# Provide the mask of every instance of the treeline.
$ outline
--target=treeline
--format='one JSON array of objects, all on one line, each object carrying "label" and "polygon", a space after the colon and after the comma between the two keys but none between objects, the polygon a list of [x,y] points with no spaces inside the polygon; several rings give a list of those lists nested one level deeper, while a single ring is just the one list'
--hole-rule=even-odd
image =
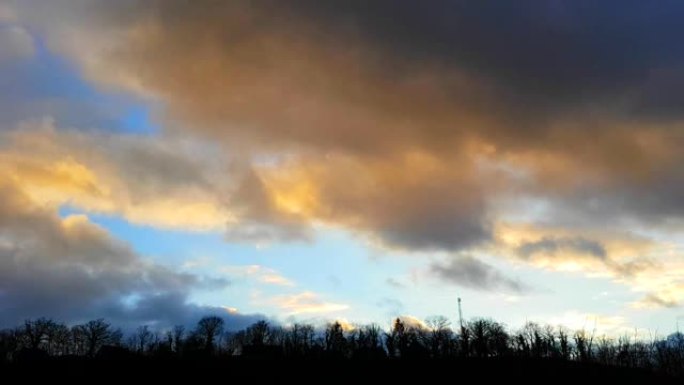
[{"label": "treeline", "polygon": [[489,319],[474,319],[453,330],[445,317],[432,317],[423,323],[397,318],[389,331],[374,324],[347,328],[337,321],[319,329],[307,324],[296,324],[284,327],[260,321],[238,332],[224,331],[224,321],[221,317],[209,316],[201,319],[194,328],[187,330],[182,325],[165,330],[153,330],[148,326],[142,326],[127,335],[101,319],[70,327],[65,324],[44,318],[26,321],[22,326],[0,331],[0,362],[13,362],[75,356],[114,358],[157,357],[192,358],[212,356],[287,359],[391,360],[443,360],[470,358],[480,359],[507,358],[564,361],[585,364],[644,369],[675,376],[684,376],[684,334],[678,332],[663,338],[639,339],[635,336],[611,338],[582,330],[571,332],[563,328],[544,326],[530,322],[518,330],[510,331],[502,324]]}]

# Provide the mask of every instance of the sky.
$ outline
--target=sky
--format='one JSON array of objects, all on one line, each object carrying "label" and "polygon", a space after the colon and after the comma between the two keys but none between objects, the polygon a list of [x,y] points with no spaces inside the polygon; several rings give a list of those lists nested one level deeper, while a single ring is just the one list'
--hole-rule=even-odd
[{"label": "sky", "polygon": [[0,0],[0,327],[13,326],[28,318],[46,316],[70,323],[103,317],[120,326],[191,324],[207,313],[225,317],[227,329],[237,329],[264,318],[276,323],[344,321],[389,326],[393,318],[444,315],[457,325],[459,296],[465,318],[489,317],[515,328],[532,321],[615,334],[672,332],[684,318],[684,55],[682,44],[684,4],[677,1],[389,1],[210,1]]}]

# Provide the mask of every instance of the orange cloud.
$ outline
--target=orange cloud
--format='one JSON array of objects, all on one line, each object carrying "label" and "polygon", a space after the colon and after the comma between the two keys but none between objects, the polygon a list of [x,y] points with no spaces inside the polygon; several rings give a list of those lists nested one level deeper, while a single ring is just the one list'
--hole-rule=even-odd
[{"label": "orange cloud", "polygon": [[[105,134],[89,134],[72,131],[55,131],[51,121],[24,125],[21,129],[0,134],[6,144],[0,150],[0,175],[25,193],[33,201],[52,206],[69,205],[86,211],[119,215],[134,223],[191,230],[219,230],[235,219],[217,191],[213,191],[209,185],[202,186],[202,169],[179,171],[193,166],[180,154],[171,155],[171,148],[160,148],[159,143],[153,144],[160,150],[157,154],[140,138],[115,137]],[[175,162],[177,170],[160,170],[163,162]]]}]

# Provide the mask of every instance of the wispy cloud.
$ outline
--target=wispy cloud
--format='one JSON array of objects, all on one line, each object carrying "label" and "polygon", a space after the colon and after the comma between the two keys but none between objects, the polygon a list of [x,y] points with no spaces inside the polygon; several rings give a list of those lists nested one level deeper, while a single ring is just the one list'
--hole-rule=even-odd
[{"label": "wispy cloud", "polygon": [[275,296],[267,301],[270,303],[278,307],[286,313],[290,315],[305,314],[315,314],[319,313],[324,314],[337,312],[349,309],[350,305],[339,303],[324,301],[319,294],[309,291],[296,294]]},{"label": "wispy cloud", "polygon": [[233,276],[240,276],[249,278],[265,284],[288,287],[296,286],[295,282],[285,277],[275,270],[261,265],[231,265],[227,266],[222,266],[218,268],[219,272]]},{"label": "wispy cloud", "polygon": [[406,287],[406,285],[400,281],[395,278],[391,277],[390,277],[385,280],[385,282],[386,284],[393,288],[398,289],[402,289]]},{"label": "wispy cloud", "polygon": [[470,288],[482,290],[501,290],[519,293],[531,290],[528,285],[518,280],[508,277],[494,267],[471,256],[456,256],[445,262],[435,262],[430,267],[429,273],[442,280],[442,281]]},{"label": "wispy cloud", "polygon": [[672,308],[677,308],[681,306],[681,301],[684,296],[684,284],[679,287],[678,293],[672,293],[672,290],[663,290],[660,292],[646,294],[644,297],[632,303],[631,306],[636,309]]}]

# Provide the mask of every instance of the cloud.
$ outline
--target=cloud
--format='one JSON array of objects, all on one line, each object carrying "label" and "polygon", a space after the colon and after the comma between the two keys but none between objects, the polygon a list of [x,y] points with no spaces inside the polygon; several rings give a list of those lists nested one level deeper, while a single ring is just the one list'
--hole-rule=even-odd
[{"label": "cloud", "polygon": [[410,315],[402,315],[397,317],[407,328],[411,328],[424,330],[428,330],[429,328],[425,322],[418,318],[414,316]]},{"label": "cloud", "polygon": [[188,301],[185,295],[178,293],[163,293],[142,297],[133,306],[123,307],[112,304],[105,304],[104,306],[92,309],[93,317],[104,317],[115,322],[115,326],[132,331],[142,324],[147,324],[160,329],[173,325],[183,325],[189,328],[194,327],[202,317],[213,315],[223,318],[226,330],[231,331],[241,330],[256,322],[268,318],[260,314],[247,314],[241,313],[234,308],[199,305]]},{"label": "cloud", "polygon": [[163,228],[176,228],[199,231],[224,229],[233,217],[223,195],[229,195],[229,186],[209,179],[212,175],[211,166],[201,160],[211,150],[203,146],[202,153],[189,141],[168,139],[161,141],[136,135],[120,135],[103,132],[86,132],[56,129],[51,119],[40,121],[27,121],[16,129],[1,132],[0,157],[3,161],[0,170],[2,177],[11,180],[33,200],[43,204],[68,205],[91,212],[119,215],[134,223],[151,225]]},{"label": "cloud", "polygon": [[518,292],[524,292],[530,290],[527,285],[517,280],[509,278],[497,270],[492,266],[472,257],[466,256],[462,256],[453,259],[446,263],[441,263],[435,262],[430,267],[430,273],[442,280],[446,282],[473,289],[482,290],[498,290]]},{"label": "cloud", "polygon": [[406,285],[394,278],[390,277],[385,280],[385,282],[386,284],[391,287],[395,289],[402,289],[406,287]]},{"label": "cloud", "polygon": [[245,241],[260,244],[267,244],[277,241],[310,240],[312,236],[306,222],[295,212],[289,212],[285,210],[279,210],[277,198],[271,196],[264,182],[251,166],[242,164],[232,169],[236,175],[237,185],[230,197],[235,214],[239,219],[228,223],[226,230],[226,241]]},{"label": "cloud", "polygon": [[317,293],[306,291],[297,294],[287,295],[279,295],[270,299],[269,302],[281,309],[285,313],[290,315],[307,314],[330,313],[337,312],[348,309],[350,305],[324,301]]},{"label": "cloud", "polygon": [[[12,25],[7,26],[0,24],[0,46],[4,47],[0,55],[0,65],[10,62],[31,57],[34,54],[35,50],[33,39],[31,35],[26,30],[21,27]],[[2,15],[0,15],[0,23],[2,20]]]},{"label": "cloud", "polygon": [[663,263],[661,252],[663,245],[647,237],[621,230],[606,230],[593,227],[565,227],[533,225],[522,223],[500,223],[497,227],[496,243],[495,250],[511,258],[525,261],[537,266],[562,271],[585,271],[597,275],[605,274],[620,279],[628,279],[640,274],[645,274],[660,271]]},{"label": "cloud", "polygon": [[[114,238],[103,228],[91,222],[86,215],[71,215],[61,219],[56,212],[61,205],[70,205],[95,212],[135,214],[135,205],[153,206],[154,195],[169,187],[164,179],[155,179],[163,170],[151,171],[174,158],[161,146],[159,152],[145,152],[130,138],[75,132],[57,132],[49,121],[37,128],[32,122],[16,130],[2,132],[3,141],[0,150],[2,183],[0,187],[0,283],[1,310],[0,325],[14,325],[29,317],[49,316],[68,322],[78,322],[91,318],[107,317],[116,324],[125,327],[147,322],[161,327],[176,323],[190,324],[200,318],[203,313],[221,313],[220,309],[196,305],[189,302],[188,297],[193,290],[212,290],[227,286],[227,280],[206,278],[191,274],[176,272],[165,266],[147,261],[124,242]],[[239,314],[223,314],[229,326],[242,325],[255,317]],[[174,161],[176,168],[167,170],[178,181],[183,180],[184,164]],[[139,174],[139,167],[149,167],[150,175]],[[150,210],[144,217],[146,221],[154,220]],[[136,198],[129,202],[131,191]],[[133,180],[142,182],[134,185]]]},{"label": "cloud", "polygon": [[629,231],[600,229],[592,227],[544,227],[522,224],[497,224],[496,246],[491,249],[515,263],[522,261],[544,269],[577,273],[590,277],[611,279],[614,283],[625,286],[641,297],[625,304],[631,307],[640,309],[671,308],[677,307],[684,298],[684,286],[681,277],[684,272],[684,262],[681,246],[677,240],[655,239]]},{"label": "cloud", "polygon": [[[245,213],[241,224],[228,230],[228,239],[274,239],[301,237],[302,223],[321,222],[358,229],[392,246],[414,249],[462,248],[486,240],[489,232],[479,185],[467,160],[459,155],[448,161],[461,161],[464,167],[455,174],[444,159],[406,147],[409,139],[432,142],[434,138],[420,138],[422,130],[413,126],[433,112],[429,101],[416,117],[393,115],[415,102],[407,94],[431,92],[434,80],[419,74],[397,84],[396,101],[383,88],[395,84],[374,76],[375,70],[367,71],[361,54],[346,54],[316,42],[285,20],[263,30],[251,30],[253,22],[265,27],[275,20],[260,7],[252,8],[239,5],[220,5],[194,9],[198,18],[175,26],[177,15],[186,13],[181,3],[160,3],[160,9],[148,9],[142,4],[133,5],[140,17],[129,18],[105,3],[72,10],[89,16],[79,20],[98,20],[98,33],[86,38],[83,34],[72,34],[42,17],[47,10],[38,8],[20,15],[38,30],[45,30],[51,46],[72,56],[94,80],[136,91],[141,89],[168,104],[166,111],[178,111],[164,121],[169,130],[193,130],[249,154],[250,159],[263,154],[278,156],[293,150],[296,157],[289,164],[288,178],[278,179],[262,167],[253,178],[247,171],[244,181],[248,199],[237,201]],[[175,53],[194,48],[181,37],[199,34],[206,27],[206,39],[194,40],[207,42],[203,52],[212,56],[212,60],[201,59],[202,53],[174,57]],[[177,62],[177,84],[196,84],[194,89],[182,90],[159,81],[173,74],[158,59]],[[217,67],[198,69],[207,78],[195,79],[184,68],[210,62],[221,63]],[[354,177],[359,170],[363,178],[354,178],[358,193],[339,186],[345,180],[333,177],[340,174]],[[329,72],[334,68],[358,68],[357,78],[335,80],[342,71]],[[319,187],[312,201],[298,202],[310,182]],[[418,124],[424,126],[435,121],[438,126],[454,126],[438,117]],[[298,55],[321,58],[325,63],[301,61]],[[391,126],[398,130],[397,140],[388,140],[387,131]],[[341,156],[326,162],[322,160],[331,150]],[[83,43],[92,48],[87,56],[79,48]],[[214,86],[230,83],[231,93]],[[385,103],[389,111],[381,116],[376,113]],[[349,92],[349,98],[338,98],[337,86],[343,94]],[[376,151],[387,153],[388,158],[373,156]],[[389,192],[398,194],[395,200],[386,199]],[[118,61],[117,69],[102,67]],[[75,30],[89,26],[77,21]],[[188,63],[188,57],[198,58],[196,63]],[[213,105],[196,102],[214,100]],[[309,76],[319,73],[320,80]],[[280,27],[293,33],[281,33]],[[323,133],[322,124],[329,126]]]},{"label": "cloud", "polygon": [[522,258],[528,258],[536,254],[544,254],[552,256],[558,251],[562,249],[568,249],[572,251],[589,255],[598,259],[606,259],[606,249],[598,242],[582,238],[565,238],[555,239],[546,237],[537,241],[525,243],[518,247],[517,252]]},{"label": "cloud", "polygon": [[[287,2],[214,3],[113,1],[80,3],[54,1],[49,3],[13,2],[12,23],[44,39],[49,50],[64,56],[102,89],[129,92],[157,107],[162,134],[150,137],[23,129],[4,136],[2,176],[10,176],[32,200],[122,216],[132,222],[167,228],[225,231],[227,241],[271,242],[312,239],[312,227],[320,224],[350,230],[384,246],[414,251],[478,252],[484,250],[539,267],[610,277],[640,293],[681,298],[672,271],[679,271],[679,255],[664,253],[662,238],[681,233],[683,202],[684,128],[681,115],[683,55],[678,40],[684,8],[677,4],[569,2],[532,2],[513,7],[504,4],[441,2],[425,7],[409,2]],[[432,265],[432,272],[443,279],[471,287],[519,290],[521,285],[476,259]],[[500,225],[510,220],[535,228],[501,234]],[[643,228],[660,233],[652,239],[633,234]],[[527,209],[526,201],[545,208],[539,213]]]},{"label": "cloud", "polygon": [[645,275],[638,278],[633,286],[636,292],[643,293],[642,297],[634,301],[630,304],[632,308],[639,309],[645,309],[668,308],[668,309],[679,308],[684,300],[684,283],[681,278],[681,275],[684,270],[681,261],[677,261],[661,271],[657,274],[651,275]]},{"label": "cloud", "polygon": [[[208,279],[195,275],[176,272],[162,265],[148,261],[133,251],[128,244],[114,238],[104,229],[93,223],[85,215],[76,215],[60,218],[54,208],[36,203],[5,180],[0,186],[0,299],[0,324],[7,326],[16,325],[26,318],[49,316],[71,323],[104,316],[120,326],[148,323],[160,325],[190,322],[204,312],[216,313],[217,309],[195,305],[188,302],[188,296],[193,290],[225,287],[229,283],[224,280]],[[228,319],[244,325],[250,316],[223,314]]]},{"label": "cloud", "polygon": [[232,276],[241,276],[253,279],[261,283],[278,286],[287,287],[291,287],[296,286],[295,282],[282,275],[276,270],[260,265],[251,265],[237,266],[232,265],[228,266],[222,266],[217,270],[223,273]]},{"label": "cloud", "polygon": [[376,307],[377,306],[385,310],[385,314],[389,317],[394,317],[405,312],[405,307],[402,301],[395,298],[391,298],[385,297],[387,298],[383,298],[376,303]]},{"label": "cloud", "polygon": [[[166,105],[163,122],[168,131],[196,133],[241,151],[250,163],[262,156],[273,157],[272,167],[259,167],[245,180],[248,199],[241,195],[243,225],[229,228],[228,239],[306,239],[306,224],[321,222],[359,231],[390,246],[414,250],[463,250],[492,240],[492,200],[507,194],[553,200],[558,208],[567,207],[570,214],[590,218],[597,199],[606,219],[649,217],[657,222],[678,215],[681,155],[684,132],[671,112],[664,121],[658,109],[667,108],[663,92],[678,96],[677,88],[659,89],[679,78],[676,36],[680,7],[673,4],[668,12],[647,4],[625,4],[615,16],[615,7],[603,4],[534,2],[518,7],[444,2],[425,8],[403,2],[392,7],[346,2],[317,3],[304,1],[285,4],[266,1],[243,4],[193,4],[177,1],[151,2],[94,2],[85,7],[46,5],[27,9],[17,4],[19,19],[45,34],[51,47],[77,62],[89,78],[109,87],[135,92]],[[501,44],[501,35],[515,44]]]},{"label": "cloud", "polygon": [[12,6],[9,6],[11,5],[7,3],[4,3],[0,4],[0,22],[6,23],[16,21],[16,16]]},{"label": "cloud", "polygon": [[53,119],[45,118],[40,120],[27,120],[12,129],[0,131],[0,156],[4,162],[0,169],[3,175],[14,180],[34,200],[55,205],[68,205],[81,210],[121,216],[133,223],[168,229],[199,231],[224,231],[227,240],[260,243],[287,240],[308,240],[311,236],[307,223],[298,216],[276,210],[272,197],[264,190],[263,183],[250,167],[210,143],[177,136],[152,137],[147,135],[112,133],[104,131],[82,131],[57,127]]},{"label": "cloud", "polygon": [[291,165],[261,171],[261,175],[279,211],[288,212],[301,218],[341,226],[364,233],[390,246],[416,250],[431,250],[458,249],[478,244],[488,239],[490,222],[484,217],[484,203],[477,193],[477,183],[467,170],[454,175],[438,160],[429,154],[417,152],[405,154],[387,159],[361,160],[345,156],[328,156],[323,162]]},{"label": "cloud", "polygon": [[260,281],[264,283],[273,285],[282,286],[294,286],[294,283],[290,280],[276,273],[266,273],[260,277]]},{"label": "cloud", "polygon": [[630,325],[628,325],[627,320],[624,316],[618,315],[610,315],[589,313],[585,313],[575,310],[570,310],[559,315],[553,316],[549,318],[549,324],[554,325],[561,325],[572,330],[584,330],[588,333],[599,335],[606,335],[618,337],[623,336],[629,333],[634,334],[636,330]]},{"label": "cloud", "polygon": [[671,299],[662,298],[656,294],[648,294],[638,301],[632,304],[635,308],[639,309],[658,308],[675,308],[680,306],[680,304],[677,300]]},{"label": "cloud", "polygon": [[[584,197],[622,196],[603,205],[611,217],[643,216],[648,211],[679,207],[676,191],[684,132],[676,123],[653,120],[654,105],[663,107],[657,87],[680,75],[673,69],[681,58],[672,54],[679,7],[664,13],[648,5],[629,4],[607,22],[600,15],[614,15],[614,6],[532,3],[519,8],[446,2],[426,8],[403,2],[388,9],[385,4],[295,2],[286,4],[266,1],[243,4],[191,4],[179,1],[131,3],[93,2],[79,8],[70,3],[31,7],[15,4],[18,19],[45,35],[50,47],[70,57],[91,79],[109,87],[131,91],[166,105],[162,120],[168,131],[198,134],[242,153],[252,165],[258,157],[271,157],[271,164],[243,172],[245,184],[233,201],[241,210],[240,225],[228,226],[227,239],[267,240],[307,239],[307,225],[322,222],[363,233],[389,246],[413,250],[463,250],[492,240],[492,200],[508,193],[553,199],[558,207],[567,205],[583,216],[592,216]],[[660,186],[650,200],[640,200],[652,185]],[[637,54],[626,38],[650,54]],[[502,35],[516,44],[500,44]]]}]

